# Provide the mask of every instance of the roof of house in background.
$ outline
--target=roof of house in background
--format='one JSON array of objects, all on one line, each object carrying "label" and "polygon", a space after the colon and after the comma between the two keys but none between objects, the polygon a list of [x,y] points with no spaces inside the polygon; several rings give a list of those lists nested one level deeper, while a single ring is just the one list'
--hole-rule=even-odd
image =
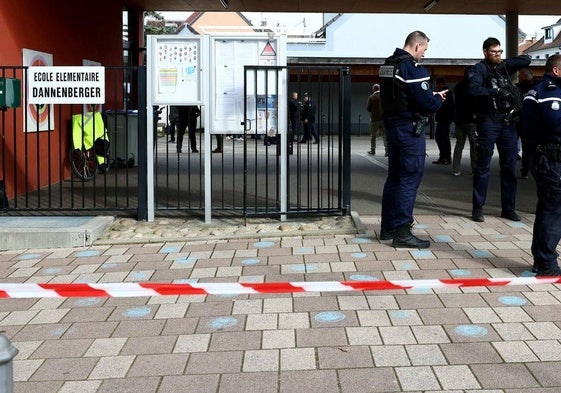
[{"label": "roof of house in background", "polygon": [[[545,36],[543,36],[538,40],[530,46],[523,51],[528,54],[534,52],[552,49],[557,49],[561,48],[561,29],[559,29],[557,35],[550,41],[545,43]],[[557,22],[557,23],[544,27],[543,30],[557,26],[561,25],[561,18]]]},{"label": "roof of house in background", "polygon": [[186,26],[192,33],[199,34],[222,32],[243,32],[254,31],[252,24],[241,12],[193,12],[181,25],[178,29],[179,34]]}]

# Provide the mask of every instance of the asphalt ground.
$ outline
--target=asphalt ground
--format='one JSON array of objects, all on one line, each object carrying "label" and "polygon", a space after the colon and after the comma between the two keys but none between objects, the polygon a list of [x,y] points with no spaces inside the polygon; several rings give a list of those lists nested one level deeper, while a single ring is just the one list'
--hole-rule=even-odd
[{"label": "asphalt ground", "polygon": [[[469,161],[469,146],[467,140],[463,152],[463,156],[461,164],[461,176],[452,176],[452,165],[436,165],[431,162],[438,159],[438,149],[435,141],[427,138],[427,154],[424,174],[418,194],[414,211],[414,215],[437,215],[470,217],[472,208],[471,202],[472,196],[472,179]],[[356,211],[361,215],[380,215],[382,193],[387,171],[387,159],[384,155],[384,149],[381,137],[377,138],[377,154],[373,156],[366,154],[370,148],[370,142],[369,137],[352,137],[352,179],[351,210]],[[501,208],[500,201],[499,158],[495,150],[491,166],[491,174],[484,214],[488,215],[499,216]],[[517,201],[516,210],[522,213],[531,213],[535,212],[536,197],[535,182],[531,176],[527,179],[518,179]],[[520,174],[520,160],[517,164],[517,175]],[[453,150],[456,141],[452,137],[451,141]]]}]

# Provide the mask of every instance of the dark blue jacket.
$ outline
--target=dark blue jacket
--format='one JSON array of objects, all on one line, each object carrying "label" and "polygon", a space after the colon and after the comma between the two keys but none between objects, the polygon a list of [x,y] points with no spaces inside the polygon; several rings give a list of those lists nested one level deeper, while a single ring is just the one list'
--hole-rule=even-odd
[{"label": "dark blue jacket", "polygon": [[454,89],[454,93],[456,105],[455,118],[455,124],[466,124],[475,122],[475,117],[473,99],[468,93],[468,82],[466,78],[465,78],[456,84]]},{"label": "dark blue jacket", "polygon": [[550,143],[561,144],[561,78],[546,74],[539,83],[534,86],[525,96],[523,102],[523,133],[526,142],[531,151],[535,150],[536,146]]},{"label": "dark blue jacket", "polygon": [[508,78],[514,73],[520,69],[529,66],[531,62],[531,58],[525,54],[520,56],[512,57],[504,60],[500,65],[492,65],[483,60],[471,67],[468,77],[468,91],[470,95],[474,97],[475,109],[476,113],[479,117],[483,117],[501,112],[500,108],[497,108],[496,100],[498,95],[498,88],[493,86],[492,80],[496,73],[497,68],[506,67],[499,72],[503,72],[503,77]]},{"label": "dark blue jacket", "polygon": [[[430,87],[430,75],[427,70],[414,60],[414,58],[406,51],[397,47],[394,53],[385,63],[380,69],[381,99],[385,119],[399,117],[399,118],[415,120],[418,115],[427,115],[436,112],[442,104],[441,96],[434,94]],[[394,74],[393,72],[393,64],[398,64]]]}]

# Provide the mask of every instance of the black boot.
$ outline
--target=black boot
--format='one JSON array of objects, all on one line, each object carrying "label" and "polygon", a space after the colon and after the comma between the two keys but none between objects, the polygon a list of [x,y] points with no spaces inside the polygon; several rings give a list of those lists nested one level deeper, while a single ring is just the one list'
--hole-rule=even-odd
[{"label": "black boot", "polygon": [[379,238],[379,240],[390,240],[394,238],[396,231],[395,229],[387,229],[382,227],[380,231]]},{"label": "black boot", "polygon": [[392,246],[396,248],[415,248],[422,249],[430,247],[430,242],[427,240],[423,240],[416,237],[411,233],[411,226],[408,224],[397,227],[395,235],[393,239]]}]

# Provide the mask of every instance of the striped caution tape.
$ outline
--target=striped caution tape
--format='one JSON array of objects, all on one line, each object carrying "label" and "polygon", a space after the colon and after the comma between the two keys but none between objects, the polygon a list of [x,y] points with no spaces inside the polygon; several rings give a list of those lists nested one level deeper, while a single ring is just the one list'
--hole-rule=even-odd
[{"label": "striped caution tape", "polygon": [[229,295],[275,293],[320,292],[370,291],[427,289],[461,287],[478,287],[553,284],[561,283],[561,277],[516,277],[512,278],[482,278],[460,279],[406,280],[378,281],[334,281],[243,283],[150,283],[9,283],[0,283],[0,298],[44,298],[55,297],[59,298],[82,297],[140,297],[163,296],[192,295]]}]

